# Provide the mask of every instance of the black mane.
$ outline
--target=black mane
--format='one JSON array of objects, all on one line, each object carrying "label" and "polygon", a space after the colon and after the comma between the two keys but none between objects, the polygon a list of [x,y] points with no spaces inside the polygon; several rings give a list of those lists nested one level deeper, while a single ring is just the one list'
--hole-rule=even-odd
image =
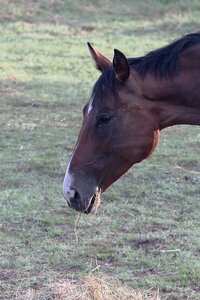
[{"label": "black mane", "polygon": [[[193,33],[185,36],[180,39],[175,41],[168,45],[158,49],[150,52],[144,56],[136,58],[129,58],[128,61],[129,65],[135,69],[141,76],[145,76],[149,72],[154,75],[155,78],[163,78],[172,77],[178,73],[180,66],[179,56],[182,51],[190,47],[200,44],[200,33]],[[97,95],[104,96],[108,91],[112,93],[116,98],[118,94],[117,89],[117,82],[114,70],[111,65],[103,72],[95,84],[93,90],[92,94]]]},{"label": "black mane", "polygon": [[175,41],[168,45],[156,50],[150,52],[143,57],[133,58],[128,59],[129,64],[134,67],[141,76],[145,76],[150,71],[156,78],[158,77],[162,78],[171,77],[178,73],[180,67],[179,54],[184,50],[195,45],[200,44],[200,33],[192,33],[194,34],[189,34],[185,36],[180,39]]}]

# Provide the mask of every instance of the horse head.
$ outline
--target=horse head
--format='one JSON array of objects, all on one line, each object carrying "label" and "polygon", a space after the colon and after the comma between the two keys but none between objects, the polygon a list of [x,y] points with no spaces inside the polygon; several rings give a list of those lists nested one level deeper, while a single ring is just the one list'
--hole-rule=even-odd
[{"label": "horse head", "polygon": [[114,57],[112,62],[97,50],[88,44],[91,53],[97,68],[101,71],[101,75],[95,84],[90,99],[83,109],[83,121],[75,148],[68,164],[63,186],[64,195],[70,206],[80,212],[89,213],[92,209],[97,194],[104,191],[115,181],[120,177],[133,165],[148,157],[154,148],[158,138],[158,132],[152,114],[149,110],[145,109],[142,100],[142,95],[134,73],[131,70],[126,56],[118,50],[114,50]]}]

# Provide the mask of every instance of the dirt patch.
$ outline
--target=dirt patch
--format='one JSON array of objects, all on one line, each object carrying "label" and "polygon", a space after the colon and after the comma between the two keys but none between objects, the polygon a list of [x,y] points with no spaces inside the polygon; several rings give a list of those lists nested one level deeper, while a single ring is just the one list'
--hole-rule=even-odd
[{"label": "dirt patch", "polygon": [[200,162],[196,160],[192,161],[192,160],[190,161],[181,161],[178,163],[178,167],[179,165],[180,167],[189,171],[200,172]]},{"label": "dirt patch", "polygon": [[156,223],[156,222],[152,224],[151,227],[151,232],[155,232],[159,230],[165,231],[169,230],[169,226],[165,224],[160,223]]},{"label": "dirt patch", "polygon": [[158,251],[162,250],[166,248],[166,244],[165,244],[164,240],[156,238],[154,239],[148,239],[135,241],[133,244],[133,248],[136,249],[142,250],[146,252]]}]

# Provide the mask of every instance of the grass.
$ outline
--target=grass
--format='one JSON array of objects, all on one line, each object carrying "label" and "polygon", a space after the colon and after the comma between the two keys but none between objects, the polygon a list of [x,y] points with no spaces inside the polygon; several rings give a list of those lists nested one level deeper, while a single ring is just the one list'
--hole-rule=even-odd
[{"label": "grass", "polygon": [[61,279],[51,283],[50,285],[46,287],[41,291],[37,292],[30,289],[22,298],[20,294],[21,299],[31,300],[36,299],[40,299],[46,297],[45,299],[61,299],[66,300],[71,299],[94,300],[100,300],[104,299],[109,300],[127,299],[132,300],[146,300],[144,299],[153,300],[160,300],[159,293],[158,291],[149,291],[145,293],[141,293],[140,291],[133,291],[124,286],[123,289],[119,283],[112,280],[112,282],[108,282],[108,279],[100,274],[97,276],[92,275],[94,274],[89,274],[82,279],[82,281],[68,280],[70,279],[61,280]]},{"label": "grass", "polygon": [[45,1],[8,1],[1,0],[0,23],[0,127],[0,200],[0,299],[16,299],[20,293],[24,294],[31,290],[39,292],[54,279],[78,279],[87,274],[99,270],[109,277],[113,277],[134,289],[149,290],[159,290],[162,299],[200,299],[200,265],[199,261],[200,241],[199,203],[200,193],[200,135],[199,128],[194,126],[179,126],[163,131],[160,142],[154,155],[148,160],[134,167],[102,196],[102,203],[96,216],[81,216],[77,220],[77,213],[68,208],[63,198],[61,188],[67,162],[76,141],[82,118],[82,107],[89,97],[92,86],[98,77],[86,46],[87,41],[94,42],[97,47],[109,57],[113,57],[113,48],[118,48],[130,56],[141,55],[153,49],[157,48],[186,33],[198,31],[200,23],[199,18],[200,6],[198,0],[166,1],[151,0],[147,1],[99,1],[85,0],[72,2],[59,0]]}]

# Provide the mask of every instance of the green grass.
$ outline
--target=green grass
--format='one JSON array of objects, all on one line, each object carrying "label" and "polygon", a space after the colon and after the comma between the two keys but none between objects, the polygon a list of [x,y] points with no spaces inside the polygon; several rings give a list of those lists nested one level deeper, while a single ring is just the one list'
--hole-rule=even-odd
[{"label": "green grass", "polygon": [[168,299],[200,299],[200,265],[199,261],[200,241],[199,203],[200,193],[200,132],[197,126],[179,126],[163,131],[156,151],[150,159],[134,167],[102,196],[102,202],[97,216],[81,216],[77,221],[77,213],[68,208],[62,195],[62,182],[67,162],[76,141],[82,118],[82,107],[89,97],[92,86],[99,75],[94,67],[86,46],[87,41],[94,42],[97,47],[109,57],[113,57],[113,48],[119,48],[129,56],[141,55],[187,33],[199,30],[199,21],[200,6],[199,1],[160,1],[156,0],[142,1],[73,1],[19,1],[1,1],[0,24],[0,127],[0,242],[0,299],[13,299],[30,288],[38,290],[57,277],[78,278],[99,266],[99,270],[137,289],[159,288],[162,296]]}]

